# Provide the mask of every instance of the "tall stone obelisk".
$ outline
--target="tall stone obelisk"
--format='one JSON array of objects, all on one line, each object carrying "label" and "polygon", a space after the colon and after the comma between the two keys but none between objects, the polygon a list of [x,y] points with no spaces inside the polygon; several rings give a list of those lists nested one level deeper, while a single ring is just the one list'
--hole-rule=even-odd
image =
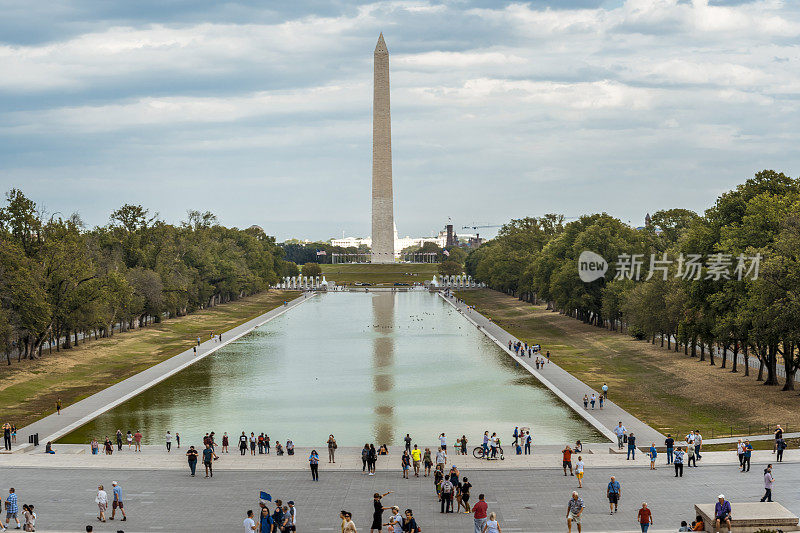
[{"label": "tall stone obelisk", "polygon": [[389,69],[389,53],[381,32],[374,53],[373,135],[372,205],[372,263],[394,263],[394,238],[391,133],[390,102]]}]

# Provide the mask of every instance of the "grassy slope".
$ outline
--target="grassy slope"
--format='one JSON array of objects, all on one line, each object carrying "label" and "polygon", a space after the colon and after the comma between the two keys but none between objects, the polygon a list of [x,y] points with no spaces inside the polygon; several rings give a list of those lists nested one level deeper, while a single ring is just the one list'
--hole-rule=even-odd
[{"label": "grassy slope", "polygon": [[775,387],[766,387],[741,373],[735,374],[688,357],[621,334],[594,327],[546,310],[543,306],[533,306],[501,293],[489,290],[463,291],[460,296],[523,341],[542,344],[543,350],[551,350],[552,360],[597,390],[607,381],[614,401],[636,416],[665,433],[684,435],[691,429],[700,429],[705,437],[750,433],[767,433],[767,424],[789,424],[789,432],[800,428],[800,402],[796,394],[782,393]]},{"label": "grassy slope", "polygon": [[431,280],[438,270],[438,264],[390,264],[386,265],[376,264],[325,264],[321,266],[326,279],[334,281],[338,284],[354,284],[355,282],[391,285],[396,282],[412,284]]},{"label": "grassy slope", "polygon": [[110,338],[89,341],[74,348],[49,355],[45,352],[43,358],[0,367],[0,420],[13,422],[22,427],[54,411],[56,399],[60,397],[65,407],[189,348],[197,336],[207,339],[212,331],[221,333],[278,306],[286,299],[292,299],[296,293],[270,291],[183,317],[167,320],[159,324],[139,330],[114,335]]}]

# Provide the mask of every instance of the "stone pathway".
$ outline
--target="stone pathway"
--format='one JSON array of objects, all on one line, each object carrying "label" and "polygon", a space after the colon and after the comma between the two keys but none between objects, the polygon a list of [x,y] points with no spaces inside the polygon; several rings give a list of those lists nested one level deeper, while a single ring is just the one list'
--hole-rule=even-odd
[{"label": "stone pathway", "polygon": [[440,292],[439,295],[458,310],[466,318],[495,342],[510,356],[537,378],[557,396],[608,438],[614,442],[612,448],[616,449],[616,438],[612,432],[620,420],[630,433],[634,433],[637,438],[637,445],[642,448],[648,447],[652,441],[658,446],[663,446],[665,436],[612,402],[613,390],[609,391],[610,399],[605,402],[603,409],[587,410],[582,407],[583,396],[599,393],[552,362],[546,364],[542,370],[536,370],[532,358],[520,357],[507,348],[509,341],[515,342],[519,340],[499,326],[452,296],[448,297]]},{"label": "stone pathway", "polygon": [[[18,430],[17,445],[12,448],[12,453],[25,450],[31,446],[28,442],[30,434],[38,433],[41,448],[49,441],[54,441],[110,409],[182,370],[276,317],[301,304],[313,295],[306,293],[299,297],[229,330],[222,334],[223,341],[208,340],[199,344],[196,356],[191,348],[80,401],[63,408],[60,415],[52,414]],[[187,345],[191,346],[192,340],[186,339]]]},{"label": "stone pathway", "polygon": [[[190,477],[186,471],[105,469],[59,469],[3,468],[3,497],[11,485],[19,494],[19,504],[34,503],[38,516],[37,531],[84,531],[85,524],[93,524],[95,532],[130,532],[239,531],[248,508],[257,511],[259,491],[267,491],[274,499],[293,500],[298,510],[298,532],[339,531],[338,513],[342,508],[352,512],[359,532],[369,531],[373,492],[395,491],[383,499],[383,503],[412,509],[424,532],[473,532],[473,516],[465,514],[441,514],[430,477],[403,479],[398,471],[386,471],[379,465],[375,477],[352,472],[331,472],[322,464],[319,482],[312,482],[307,471],[243,471],[216,469],[214,478]],[[557,469],[518,472],[462,469],[462,473],[473,485],[473,502],[484,492],[490,510],[497,513],[504,533],[566,531],[565,514],[567,500],[575,489],[585,501],[583,532],[639,531],[635,512],[645,500],[653,512],[655,527],[650,531],[676,531],[681,520],[692,521],[694,503],[712,503],[721,491],[733,504],[734,514],[738,502],[757,502],[763,493],[762,464],[753,464],[750,473],[739,473],[734,466],[701,465],[687,470],[682,478],[674,478],[671,468],[643,469],[587,468],[583,489],[577,489],[576,477],[565,476]],[[96,519],[95,488],[102,483],[108,491],[113,480],[120,483],[128,519],[123,525],[117,521],[101,524]],[[796,514],[800,513],[798,493],[799,464],[776,464],[774,499]],[[612,474],[620,481],[623,491],[618,514],[610,515],[605,489]]]}]

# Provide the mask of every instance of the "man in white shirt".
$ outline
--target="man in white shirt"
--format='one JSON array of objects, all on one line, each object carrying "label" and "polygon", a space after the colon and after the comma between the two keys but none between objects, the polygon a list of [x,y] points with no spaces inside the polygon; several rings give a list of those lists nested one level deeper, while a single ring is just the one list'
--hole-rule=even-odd
[{"label": "man in white shirt", "polygon": [[696,430],[694,433],[694,437],[695,451],[696,457],[699,461],[702,457],[700,453],[702,444],[702,437],[699,431]]},{"label": "man in white shirt", "polygon": [[293,501],[288,501],[289,510],[288,508],[288,514],[287,531],[296,531],[296,519],[297,513],[295,505]]},{"label": "man in white shirt", "polygon": [[243,522],[244,533],[252,533],[256,531],[256,524],[253,518],[253,513],[252,509],[247,511],[247,516]]},{"label": "man in white shirt", "polygon": [[619,421],[618,426],[614,428],[614,432],[617,436],[618,440],[618,448],[623,449],[624,436],[626,433],[626,429],[623,425],[621,421]]},{"label": "man in white shirt", "polygon": [[446,462],[446,453],[441,447],[437,452],[435,462],[436,460],[436,468],[442,471]]},{"label": "man in white shirt", "polygon": [[447,442],[446,438],[445,433],[442,433],[439,438],[441,448],[446,451],[447,447]]}]

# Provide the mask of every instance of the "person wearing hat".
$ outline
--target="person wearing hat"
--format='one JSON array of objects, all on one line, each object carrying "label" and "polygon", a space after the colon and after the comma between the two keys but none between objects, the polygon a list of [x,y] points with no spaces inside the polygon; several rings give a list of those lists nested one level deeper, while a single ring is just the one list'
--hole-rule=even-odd
[{"label": "person wearing hat", "polygon": [[123,502],[121,496],[121,489],[117,482],[113,480],[112,484],[113,490],[112,512],[110,520],[114,520],[117,508],[119,508],[122,515],[122,522],[127,520],[125,512],[123,506]]},{"label": "person wearing hat", "polygon": [[727,526],[727,531],[731,533],[731,516],[732,510],[730,502],[726,501],[724,495],[720,494],[718,497],[718,501],[715,505],[715,531],[718,531],[723,524]]}]

